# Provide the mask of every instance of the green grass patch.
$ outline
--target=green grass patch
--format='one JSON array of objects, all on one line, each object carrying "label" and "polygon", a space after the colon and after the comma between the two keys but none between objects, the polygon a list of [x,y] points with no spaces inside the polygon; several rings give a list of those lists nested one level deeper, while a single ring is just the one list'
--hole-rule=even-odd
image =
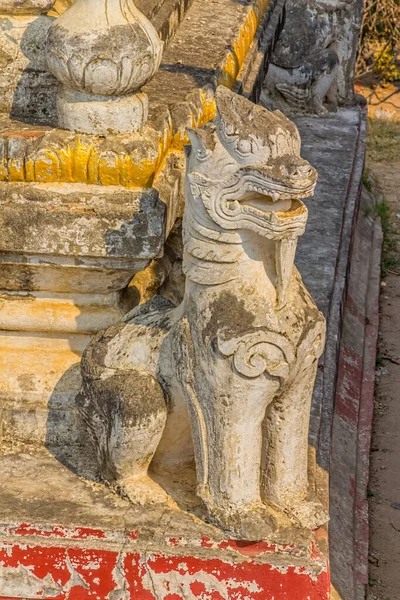
[{"label": "green grass patch", "polygon": [[400,161],[400,123],[396,122],[368,119],[368,135],[367,154],[370,161],[386,161],[384,162]]},{"label": "green grass patch", "polygon": [[373,186],[370,178],[371,174],[371,172],[369,168],[367,166],[364,171],[362,179],[363,183],[363,184],[368,191],[371,192],[373,191]]},{"label": "green grass patch", "polygon": [[395,273],[400,272],[399,232],[398,231],[394,224],[394,217],[387,202],[383,196],[383,199],[376,204],[376,211],[381,219],[384,238],[383,244],[382,267],[382,271],[383,275],[395,272]]},{"label": "green grass patch", "polygon": [[384,366],[384,361],[381,355],[378,352],[376,359],[376,368],[383,368]]},{"label": "green grass patch", "polygon": [[[384,237],[382,261],[382,274],[395,273],[400,273],[400,221],[392,211],[384,195],[384,191],[374,171],[373,162],[400,162],[400,122],[396,122],[368,119],[367,138],[367,155],[370,168],[366,168],[363,177],[363,183],[366,189],[374,195],[377,200],[375,208],[368,207],[364,210],[367,217],[373,210],[381,219]],[[394,164],[392,168],[398,168]]]}]

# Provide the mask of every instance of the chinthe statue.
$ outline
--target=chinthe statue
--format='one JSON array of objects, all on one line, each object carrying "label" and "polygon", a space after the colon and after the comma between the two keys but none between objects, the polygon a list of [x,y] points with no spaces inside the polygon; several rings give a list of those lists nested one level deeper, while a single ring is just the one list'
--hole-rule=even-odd
[{"label": "chinthe statue", "polygon": [[310,491],[308,480],[308,435],[310,407],[318,360],[324,348],[325,322],[303,284],[294,262],[297,240],[305,229],[308,211],[301,200],[313,194],[318,174],[300,155],[300,139],[296,126],[279,112],[271,112],[220,86],[216,93],[217,117],[201,129],[187,131],[192,145],[187,148],[186,201],[183,228],[184,246],[183,267],[186,278],[185,298],[177,308],[160,295],[128,314],[123,321],[97,336],[89,346],[82,361],[83,387],[79,407],[95,443],[101,478],[129,496],[136,485],[142,485],[150,466],[177,468],[195,459],[198,494],[206,506],[208,520],[234,537],[253,541],[267,539],[277,526],[272,514],[284,514],[296,525],[313,530],[328,520],[324,509]]},{"label": "chinthe statue", "polygon": [[265,106],[275,106],[281,108],[286,113],[303,113],[324,115],[342,105],[354,104],[354,76],[358,39],[362,15],[362,2],[355,0],[351,3],[347,0],[288,0],[286,4],[286,15],[284,28],[274,51],[265,81],[262,101]]}]

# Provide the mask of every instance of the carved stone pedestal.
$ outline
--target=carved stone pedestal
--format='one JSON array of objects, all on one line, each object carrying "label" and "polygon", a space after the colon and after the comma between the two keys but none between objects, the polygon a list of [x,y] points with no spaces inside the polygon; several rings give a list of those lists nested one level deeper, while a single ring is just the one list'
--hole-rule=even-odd
[{"label": "carved stone pedestal", "polygon": [[30,184],[18,183],[0,187],[0,225],[2,232],[0,244],[0,399],[2,411],[2,443],[8,446],[23,442],[31,444],[73,444],[79,436],[74,410],[74,399],[79,387],[79,361],[82,352],[95,333],[120,319],[129,307],[124,304],[123,290],[136,272],[144,269],[163,248],[166,207],[154,191],[131,193],[116,186],[103,187],[77,184]]},{"label": "carved stone pedestal", "polygon": [[148,115],[148,100],[146,94],[137,94],[124,97],[90,96],[86,93],[66,88],[60,91],[57,100],[57,110],[60,126],[64,128],[90,134],[105,135],[112,133],[126,133],[139,131],[147,121]]}]

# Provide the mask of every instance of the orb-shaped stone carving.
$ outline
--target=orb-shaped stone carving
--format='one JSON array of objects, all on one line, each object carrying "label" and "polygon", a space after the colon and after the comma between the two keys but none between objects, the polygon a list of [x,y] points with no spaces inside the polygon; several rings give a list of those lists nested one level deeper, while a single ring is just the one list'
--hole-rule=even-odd
[{"label": "orb-shaped stone carving", "polygon": [[39,14],[47,12],[51,8],[55,1],[56,0],[0,0],[0,14],[26,15],[30,15]]},{"label": "orb-shaped stone carving", "polygon": [[57,20],[50,29],[47,41],[47,58],[49,70],[66,86],[88,94],[104,96],[123,96],[132,94],[141,88],[158,71],[162,54],[162,44],[154,27],[149,21],[135,6],[132,0],[77,0],[74,4]]}]

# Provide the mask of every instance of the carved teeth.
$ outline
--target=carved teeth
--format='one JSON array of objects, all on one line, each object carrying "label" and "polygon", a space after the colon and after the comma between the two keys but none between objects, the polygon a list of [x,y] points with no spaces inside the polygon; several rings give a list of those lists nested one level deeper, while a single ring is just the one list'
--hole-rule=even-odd
[{"label": "carved teeth", "polygon": [[271,190],[267,188],[263,188],[262,186],[256,186],[258,185],[248,183],[247,186],[247,190],[253,192],[259,193],[260,195],[269,196],[274,200],[272,201],[276,201],[281,198],[284,199],[288,198],[288,194],[287,193],[274,190]]}]

